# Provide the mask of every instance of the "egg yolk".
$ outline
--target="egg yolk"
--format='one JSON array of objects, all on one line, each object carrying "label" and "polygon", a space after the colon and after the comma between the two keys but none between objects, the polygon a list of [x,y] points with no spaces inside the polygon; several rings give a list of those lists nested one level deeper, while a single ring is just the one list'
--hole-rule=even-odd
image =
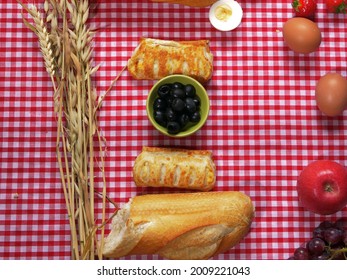
[{"label": "egg yolk", "polygon": [[230,17],[232,15],[232,11],[230,7],[228,5],[224,4],[222,5],[217,7],[215,11],[215,15],[217,19],[223,21],[227,21]]}]

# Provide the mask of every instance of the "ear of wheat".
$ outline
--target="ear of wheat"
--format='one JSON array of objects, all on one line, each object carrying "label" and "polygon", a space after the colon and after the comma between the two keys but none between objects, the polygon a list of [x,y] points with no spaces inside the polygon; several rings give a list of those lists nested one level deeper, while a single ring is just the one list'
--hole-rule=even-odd
[{"label": "ear of wheat", "polygon": [[[35,5],[27,6],[18,0],[19,3],[28,14],[30,19],[25,18],[23,13],[23,23],[37,35],[45,67],[52,80],[54,92],[54,110],[57,115],[57,131],[56,152],[71,231],[71,259],[92,259],[97,258],[102,259],[102,249],[104,237],[105,212],[106,196],[106,182],[104,168],[104,140],[98,129],[97,111],[100,107],[100,101],[92,82],[92,75],[98,70],[98,66],[92,67],[92,49],[91,45],[93,32],[88,26],[89,6],[88,0],[44,0],[42,13]],[[94,210],[94,200],[97,194],[101,194],[102,204],[102,210],[101,219],[97,220]],[[96,191],[94,180],[94,170],[96,166],[100,170],[103,181],[102,191]],[[98,151],[93,146],[94,138],[99,144]],[[97,166],[94,161],[98,154]]]}]

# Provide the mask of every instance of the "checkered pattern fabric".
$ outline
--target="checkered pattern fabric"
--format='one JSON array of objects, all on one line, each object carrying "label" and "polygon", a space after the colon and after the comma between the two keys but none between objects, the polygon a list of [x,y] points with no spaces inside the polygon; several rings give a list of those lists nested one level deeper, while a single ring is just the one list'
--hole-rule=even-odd
[{"label": "checkered pattern fabric", "polygon": [[[216,165],[217,179],[215,190],[222,191],[231,190],[242,191],[251,197],[256,208],[256,216],[250,232],[238,246],[219,256],[215,259],[287,259],[301,243],[310,238],[312,229],[322,220],[334,219],[347,214],[346,208],[332,216],[324,217],[307,212],[299,205],[296,190],[297,176],[304,166],[315,159],[331,159],[347,165],[347,114],[334,118],[324,117],[317,108],[314,99],[314,91],[317,80],[326,72],[335,71],[347,77],[347,37],[346,15],[328,14],[320,1],[315,20],[322,32],[323,41],[318,51],[308,55],[294,54],[283,42],[282,29],[284,22],[293,16],[290,1],[251,1],[239,0],[244,12],[243,21],[237,29],[229,32],[220,32],[213,28],[208,19],[209,8],[194,8],[173,4],[126,0],[118,1],[99,1],[96,8],[91,11],[90,24],[98,29],[94,37],[93,61],[101,66],[93,79],[99,94],[105,93],[112,81],[126,64],[141,37],[175,40],[209,39],[214,59],[214,71],[212,79],[206,86],[211,102],[211,111],[206,125],[195,135],[182,139],[174,139],[162,135],[152,127],[146,115],[145,100],[154,81],[135,81],[126,70],[106,97],[99,113],[99,126],[107,142],[106,172],[108,196],[121,205],[133,196],[145,193],[168,192],[173,190],[137,188],[132,181],[132,165],[143,146],[174,146],[212,150]],[[56,131],[56,119],[53,110],[52,85],[44,66],[36,37],[22,22],[20,6],[13,0],[0,3],[0,245],[0,259],[70,259],[70,238],[68,221],[55,151]],[[158,259],[158,256],[133,256],[128,259]],[[96,213],[100,213],[102,203],[96,198]],[[101,178],[96,177],[97,187],[101,187]],[[110,207],[108,215],[114,210]]]}]

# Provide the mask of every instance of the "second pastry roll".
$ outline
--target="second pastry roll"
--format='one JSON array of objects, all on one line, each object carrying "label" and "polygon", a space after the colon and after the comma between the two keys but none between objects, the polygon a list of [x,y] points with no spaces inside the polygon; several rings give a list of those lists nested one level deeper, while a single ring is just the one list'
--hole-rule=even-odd
[{"label": "second pastry roll", "polygon": [[133,169],[133,175],[134,181],[137,186],[154,187],[165,187],[189,189],[192,190],[207,191],[211,190],[214,186],[216,180],[215,169],[215,165],[212,158],[212,152],[205,150],[194,150],[170,148],[143,147],[142,151],[138,156],[135,161]]}]

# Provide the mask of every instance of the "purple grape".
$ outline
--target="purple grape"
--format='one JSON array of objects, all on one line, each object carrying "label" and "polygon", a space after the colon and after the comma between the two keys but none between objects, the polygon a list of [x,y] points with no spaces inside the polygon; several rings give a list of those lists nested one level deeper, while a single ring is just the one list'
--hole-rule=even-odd
[{"label": "purple grape", "polygon": [[309,253],[307,249],[302,247],[300,247],[296,249],[294,253],[294,259],[297,260],[308,260],[309,258]]},{"label": "purple grape", "polygon": [[320,223],[318,227],[324,229],[330,228],[333,227],[333,223],[329,221],[324,221]]},{"label": "purple grape", "polygon": [[329,221],[324,221],[319,224],[313,231],[313,237],[305,243],[301,245],[295,250],[293,255],[292,255],[287,259],[292,260],[336,260],[347,260],[347,218],[341,218],[333,223]]},{"label": "purple grape", "polygon": [[347,219],[343,218],[338,219],[334,224],[334,227],[339,229],[342,230],[347,230]]},{"label": "purple grape", "polygon": [[325,243],[322,239],[318,238],[312,238],[307,244],[307,248],[310,254],[317,256],[321,255],[324,251],[325,247]]},{"label": "purple grape", "polygon": [[313,238],[317,238],[324,239],[324,233],[325,229],[320,227],[318,227],[314,229],[313,234]]},{"label": "purple grape", "polygon": [[321,255],[317,256],[313,256],[312,259],[313,260],[328,260],[330,258],[329,253],[325,252],[324,251]]},{"label": "purple grape", "polygon": [[343,235],[341,230],[336,228],[329,228],[324,231],[324,238],[327,243],[331,245],[334,245],[339,243],[343,239]]}]

